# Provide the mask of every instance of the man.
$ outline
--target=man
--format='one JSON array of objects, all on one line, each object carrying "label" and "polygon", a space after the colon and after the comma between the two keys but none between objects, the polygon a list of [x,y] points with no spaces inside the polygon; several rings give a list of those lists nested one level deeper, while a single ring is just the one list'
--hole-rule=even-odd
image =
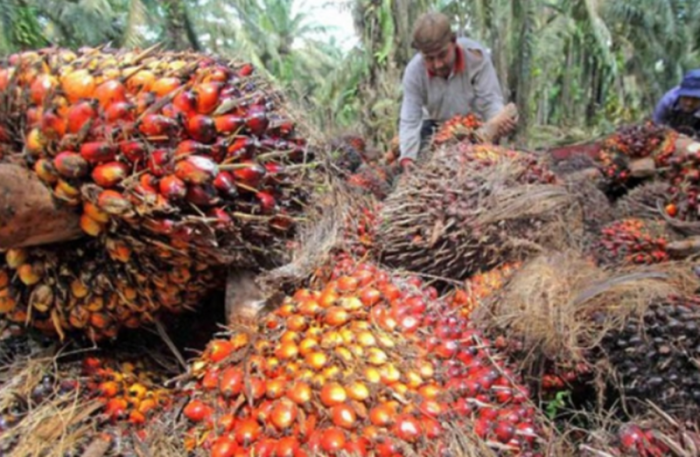
[{"label": "man", "polygon": [[[399,124],[400,164],[405,171],[414,165],[421,147],[432,134],[439,123],[458,115],[465,115],[473,111],[485,121],[496,115],[504,106],[503,96],[495,70],[488,54],[482,45],[473,40],[463,38],[457,39],[446,16],[440,13],[430,12],[421,16],[414,26],[412,46],[420,52],[408,63],[403,79],[403,97]],[[515,128],[516,120],[508,120],[502,126],[501,135]]]},{"label": "man", "polygon": [[654,122],[658,124],[666,125],[682,133],[692,136],[700,136],[700,69],[695,69],[687,72],[684,77],[680,85],[668,91],[658,103],[654,112],[653,117]]}]

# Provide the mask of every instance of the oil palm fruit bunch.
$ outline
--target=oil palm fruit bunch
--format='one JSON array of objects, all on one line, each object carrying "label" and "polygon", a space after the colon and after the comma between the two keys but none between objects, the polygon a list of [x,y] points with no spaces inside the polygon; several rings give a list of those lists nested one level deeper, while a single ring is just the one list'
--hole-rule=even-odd
[{"label": "oil palm fruit bunch", "polygon": [[[660,181],[652,181],[638,186],[631,190],[624,196],[615,202],[615,211],[619,218],[659,219],[671,195],[672,186],[666,182]],[[666,211],[668,213],[673,213],[673,208],[669,207]]]},{"label": "oil palm fruit bunch", "polygon": [[669,161],[669,166],[665,171],[664,178],[669,185],[664,202],[661,206],[663,212],[670,217],[684,221],[689,221],[694,222],[700,220],[700,200],[698,196],[700,195],[700,152],[690,154],[673,156]]},{"label": "oil palm fruit bunch", "polygon": [[697,317],[700,310],[700,296],[670,296],[662,300],[655,300],[643,313],[631,316],[623,327],[607,334],[602,341],[601,350],[596,356],[604,358],[616,372],[619,385],[614,387],[621,389],[631,411],[642,413],[647,406],[645,401],[650,400],[664,411],[680,419],[697,420],[700,409],[700,373],[698,369],[696,359],[700,353],[700,333]]},{"label": "oil palm fruit bunch", "polygon": [[[399,181],[395,189],[383,203],[378,218],[376,251],[384,263],[392,267],[457,280],[463,280],[480,271],[511,261],[517,261],[528,255],[533,244],[554,242],[561,234],[559,218],[573,202],[574,198],[565,187],[558,184],[554,175],[539,165],[532,155],[490,145],[471,145],[461,143],[437,151],[431,160]],[[569,224],[568,231],[574,230],[574,226]],[[541,204],[533,205],[534,200]],[[525,242],[513,242],[517,239]]]},{"label": "oil palm fruit bunch", "polygon": [[376,456],[417,455],[446,455],[454,449],[449,430],[472,433],[501,455],[534,455],[540,430],[534,408],[527,405],[527,391],[518,384],[517,376],[492,353],[487,342],[462,319],[447,314],[447,304],[437,298],[437,290],[424,286],[418,278],[397,278],[371,264],[359,264],[349,258],[333,265],[328,276],[286,298],[278,309],[262,319],[258,328],[235,328],[227,339],[214,339],[190,368],[194,379],[186,388],[192,398],[182,411],[192,424],[187,440],[189,449],[202,448],[217,457],[246,455],[267,456],[341,455]]},{"label": "oil palm fruit bunch", "polygon": [[121,328],[136,328],[153,321],[161,312],[178,313],[196,306],[207,293],[221,284],[223,275],[217,273],[216,268],[184,256],[173,254],[170,249],[135,250],[124,239],[107,237],[102,245],[98,240],[78,240],[71,242],[24,249],[9,249],[0,260],[0,314],[8,321],[23,325],[29,325],[48,334],[62,338],[68,333],[83,334],[93,341],[115,338]]},{"label": "oil palm fruit bunch", "polygon": [[309,186],[301,183],[310,166],[305,140],[295,132],[295,124],[285,113],[283,100],[247,63],[233,62],[189,52],[161,52],[153,48],[140,52],[124,50],[82,48],[76,52],[55,48],[15,54],[0,62],[0,125],[13,153],[4,159],[23,162],[54,190],[54,197],[82,213],[82,225],[87,234],[118,233],[124,226],[159,238],[161,242],[204,258],[203,249],[230,253],[228,261],[254,262],[263,245],[274,251],[276,241],[291,234],[297,216],[301,213]]},{"label": "oil palm fruit bunch", "polygon": [[448,143],[466,141],[472,143],[479,143],[476,133],[483,123],[479,117],[472,113],[465,115],[457,115],[443,123],[435,134],[433,141],[436,145],[440,145]]},{"label": "oil palm fruit bunch", "polygon": [[389,174],[384,168],[376,166],[371,166],[367,164],[363,164],[357,171],[348,177],[347,181],[350,185],[359,189],[360,191],[371,194],[378,199],[382,200],[387,197],[391,190],[391,186]]},{"label": "oil palm fruit bunch", "polygon": [[173,406],[177,393],[174,389],[165,388],[166,375],[153,364],[148,362],[145,358],[131,357],[103,357],[87,356],[81,363],[81,382],[87,398],[96,399],[103,405],[99,412],[107,423],[114,424],[118,422],[126,423],[139,428],[159,413]]},{"label": "oil palm fruit bunch", "polygon": [[599,264],[617,266],[654,264],[668,261],[670,257],[666,249],[671,237],[663,222],[656,220],[629,218],[616,221],[602,228],[598,242],[594,249],[596,259]]},{"label": "oil palm fruit bunch", "polygon": [[602,166],[604,174],[608,180],[618,185],[623,184],[629,180],[630,174],[629,164],[630,160],[645,158],[649,157],[653,158],[656,168],[666,167],[675,150],[675,142],[678,137],[678,133],[669,128],[648,122],[622,127],[604,141],[598,155],[598,159]]},{"label": "oil palm fruit bunch", "polygon": [[[595,430],[589,437],[589,445],[584,448],[583,456],[590,457],[602,455],[603,451],[607,455],[618,457],[659,457],[693,455],[700,446],[700,436],[697,431],[690,428],[685,428],[677,423],[670,424],[654,419],[621,423],[603,430]],[[670,416],[667,420],[674,421]]]},{"label": "oil palm fruit bunch", "polygon": [[508,263],[492,269],[483,273],[476,274],[465,281],[464,288],[459,288],[452,293],[450,302],[451,306],[457,309],[464,318],[468,318],[474,310],[478,308],[481,302],[491,297],[504,286],[510,277],[515,274],[521,263]]}]

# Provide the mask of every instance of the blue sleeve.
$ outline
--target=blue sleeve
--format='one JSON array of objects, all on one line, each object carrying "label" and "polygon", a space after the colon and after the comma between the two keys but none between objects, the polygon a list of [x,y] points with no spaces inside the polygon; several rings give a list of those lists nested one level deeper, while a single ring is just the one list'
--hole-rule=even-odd
[{"label": "blue sleeve", "polygon": [[654,111],[653,116],[653,121],[658,124],[666,124],[670,113],[678,98],[677,94],[678,88],[674,88],[666,93],[661,99],[658,103]]}]

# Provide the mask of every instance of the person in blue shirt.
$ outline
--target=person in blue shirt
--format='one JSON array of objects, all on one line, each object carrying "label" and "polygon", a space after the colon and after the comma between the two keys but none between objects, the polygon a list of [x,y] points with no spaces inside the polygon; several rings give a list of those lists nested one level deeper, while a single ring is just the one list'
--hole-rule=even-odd
[{"label": "person in blue shirt", "polygon": [[679,86],[673,88],[664,95],[657,105],[653,114],[653,121],[658,124],[668,126],[684,134],[696,137],[700,137],[700,68],[687,72]]}]

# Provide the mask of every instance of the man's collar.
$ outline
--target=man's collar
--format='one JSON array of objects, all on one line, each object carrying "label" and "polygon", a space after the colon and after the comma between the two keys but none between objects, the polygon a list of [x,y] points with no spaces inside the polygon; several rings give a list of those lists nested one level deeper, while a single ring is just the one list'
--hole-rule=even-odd
[{"label": "man's collar", "polygon": [[[458,44],[456,44],[455,47],[456,56],[455,57],[454,66],[450,76],[461,74],[466,69],[466,65],[464,51],[462,47]],[[427,70],[429,77],[434,77],[439,76],[429,70]]]}]

